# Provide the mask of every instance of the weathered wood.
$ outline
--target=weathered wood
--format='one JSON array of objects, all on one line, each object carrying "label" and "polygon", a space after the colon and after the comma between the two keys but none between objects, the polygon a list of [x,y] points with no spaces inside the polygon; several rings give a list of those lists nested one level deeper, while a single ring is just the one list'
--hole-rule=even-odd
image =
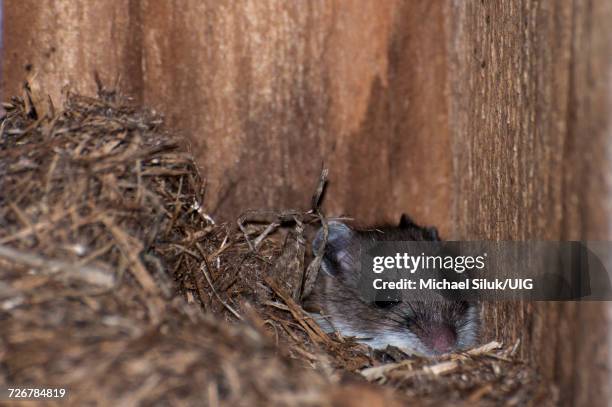
[{"label": "weathered wood", "polygon": [[[349,214],[365,224],[396,221],[402,212],[410,212],[419,223],[439,225],[443,237],[459,239],[610,239],[612,208],[612,57],[612,7],[607,0],[461,2],[385,1],[340,1],[281,2],[270,0],[244,2],[119,0],[105,2],[5,0],[4,95],[18,92],[21,81],[32,71],[56,100],[66,83],[82,91],[94,91],[93,72],[97,71],[108,84],[120,77],[121,86],[137,99],[165,113],[170,124],[187,136],[209,183],[207,209],[220,219],[234,216],[248,208],[307,206],[323,161],[330,167],[330,183],[325,206],[329,214]],[[486,337],[512,341],[521,338],[523,356],[536,362],[547,376],[556,380],[564,402],[601,404],[612,398],[608,333],[610,313],[602,304],[538,303],[518,306],[511,304],[486,307]]]},{"label": "weathered wood", "polygon": [[107,83],[118,77],[129,93],[164,112],[171,124],[186,133],[210,183],[208,206],[218,217],[234,216],[248,207],[290,207],[306,204],[323,162],[331,169],[331,183],[326,205],[330,213],[349,214],[363,222],[396,221],[402,212],[410,212],[424,223],[439,223],[443,234],[447,234],[451,200],[449,184],[451,166],[446,114],[446,58],[442,6],[410,2],[334,2],[282,3],[274,1],[245,2],[242,6],[196,1],[166,2],[117,0],[96,4],[80,0],[68,6],[50,2],[8,0],[7,57],[5,64],[7,93],[17,92],[28,66],[56,99],[65,83],[86,91],[93,91],[92,71],[97,70]]},{"label": "weathered wood", "polygon": [[[450,68],[451,98],[450,121],[453,130],[456,193],[454,202],[456,234],[464,238],[481,239],[610,239],[610,200],[612,175],[609,154],[611,141],[610,120],[610,76],[612,65],[610,48],[612,32],[605,21],[612,16],[610,6],[600,2],[553,3],[549,2],[493,2],[489,3],[457,2],[450,10],[452,61]],[[522,353],[538,363],[545,375],[557,380],[562,401],[584,404],[601,403],[610,399],[610,374],[607,311],[603,304],[535,303],[519,307],[509,304],[486,308],[487,326],[496,328],[489,335],[512,341],[520,338],[523,344]]]},{"label": "weathered wood", "polygon": [[134,0],[115,0],[100,2],[81,0],[67,2],[48,0],[5,0],[4,5],[4,32],[3,79],[2,86],[4,95],[20,94],[22,82],[33,74],[56,102],[60,99],[62,88],[69,86],[80,91],[93,93],[96,89],[94,78],[95,71],[109,84],[119,83],[124,90],[139,100],[143,87],[141,67],[141,47],[139,15],[139,2]]}]

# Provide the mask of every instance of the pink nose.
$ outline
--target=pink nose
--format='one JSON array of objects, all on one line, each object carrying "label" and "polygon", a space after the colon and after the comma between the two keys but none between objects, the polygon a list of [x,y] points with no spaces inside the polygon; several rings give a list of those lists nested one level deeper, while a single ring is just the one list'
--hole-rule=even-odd
[{"label": "pink nose", "polygon": [[454,348],[456,341],[456,334],[453,328],[444,324],[436,324],[431,326],[427,333],[424,341],[427,346],[437,353],[446,353]]}]

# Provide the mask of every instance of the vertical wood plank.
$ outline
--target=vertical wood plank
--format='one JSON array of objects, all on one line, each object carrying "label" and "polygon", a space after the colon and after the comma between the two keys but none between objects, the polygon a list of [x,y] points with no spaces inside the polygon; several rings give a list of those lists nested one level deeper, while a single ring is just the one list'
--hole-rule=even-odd
[{"label": "vertical wood plank", "polygon": [[245,2],[117,0],[105,2],[7,1],[5,34],[9,41],[3,66],[7,94],[18,93],[23,80],[32,72],[56,101],[65,85],[90,93],[94,91],[93,72],[98,71],[106,84],[119,78],[123,90],[165,113],[170,124],[188,137],[209,184],[208,208],[221,218],[231,218],[247,208],[305,206],[323,162],[331,169],[331,182],[327,201],[328,213],[352,215],[364,223],[395,222],[402,212],[410,212],[421,222],[440,225],[444,235],[450,231],[450,146],[447,127],[445,30],[441,3],[429,5],[416,1],[315,1],[302,4],[269,0]]},{"label": "vertical wood plank", "polygon": [[[599,1],[582,1],[557,3],[524,1],[520,2],[453,2],[449,9],[449,38],[452,60],[450,67],[451,104],[450,118],[453,128],[453,142],[456,230],[458,236],[469,239],[536,240],[609,239],[611,222],[610,151],[612,136],[610,129],[610,28],[610,7]],[[523,356],[535,362],[544,375],[555,381],[565,404],[604,405],[610,398],[610,369],[606,304],[534,303],[517,307],[513,303],[485,307],[486,335],[512,342],[521,338]]]},{"label": "vertical wood plank", "polygon": [[[607,1],[574,1],[574,27],[572,41],[572,62],[570,100],[568,119],[568,140],[566,150],[566,168],[564,172],[566,212],[564,227],[569,239],[580,238],[594,240],[612,240],[612,25],[612,4]],[[575,334],[575,345],[573,349],[573,371],[568,373],[561,385],[570,386],[574,391],[572,400],[575,405],[612,405],[612,305],[599,303],[576,303],[576,323],[569,332]],[[610,252],[606,264],[612,264]]]},{"label": "vertical wood plank", "polygon": [[43,0],[6,0],[4,4],[5,20],[4,31],[5,47],[2,67],[4,74],[2,86],[6,95],[20,94],[23,80],[33,74],[57,103],[61,98],[62,88],[68,85],[73,89],[89,93],[95,93],[94,71],[98,73],[106,84],[119,83],[124,90],[139,100],[142,89],[140,66],[140,46],[138,38],[139,25],[136,0],[115,0],[95,2],[85,0],[65,1]]},{"label": "vertical wood plank", "polygon": [[[440,224],[438,215],[449,211],[450,146],[447,139],[444,22],[441,6],[410,2],[339,1],[298,3],[270,1],[245,2],[239,7],[216,2],[165,2],[143,1],[145,84],[145,100],[168,114],[170,122],[190,135],[193,150],[210,182],[210,203],[218,216],[230,217],[249,207],[290,207],[306,204],[323,162],[331,171],[327,208],[330,213],[352,215],[366,223],[397,220],[402,212],[411,212],[425,222]],[[442,228],[446,233],[448,223],[443,219]],[[418,24],[426,18],[431,24]]]},{"label": "vertical wood plank", "polygon": [[[2,62],[4,59],[4,44],[3,40],[4,34],[4,5],[3,0],[0,0],[0,67],[3,67]],[[3,84],[2,80],[3,74],[2,69],[0,69],[0,98],[3,94]],[[0,114],[4,114],[4,109],[0,107]]]}]

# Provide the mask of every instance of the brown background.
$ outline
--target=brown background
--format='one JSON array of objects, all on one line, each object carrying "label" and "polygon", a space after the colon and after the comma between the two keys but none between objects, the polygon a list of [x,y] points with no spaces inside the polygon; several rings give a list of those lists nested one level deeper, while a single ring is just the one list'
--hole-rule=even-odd
[{"label": "brown background", "polygon": [[[395,221],[406,211],[421,223],[437,225],[446,239],[610,239],[612,220],[612,5],[608,0],[536,1],[287,1],[114,0],[110,1],[4,0],[3,95],[18,93],[23,79],[32,72],[57,102],[65,84],[84,92],[94,92],[93,71],[98,71],[105,83],[117,83],[135,99],[164,113],[170,125],[186,136],[209,184],[207,208],[217,217],[227,219],[248,208],[307,206],[323,161],[332,171],[326,204],[327,214],[348,214],[363,224]],[[568,404],[611,400],[610,347],[606,341],[611,315],[602,304],[539,303],[486,307],[486,336],[512,342],[521,337],[523,356],[538,363],[543,373],[557,382],[562,400]]]}]

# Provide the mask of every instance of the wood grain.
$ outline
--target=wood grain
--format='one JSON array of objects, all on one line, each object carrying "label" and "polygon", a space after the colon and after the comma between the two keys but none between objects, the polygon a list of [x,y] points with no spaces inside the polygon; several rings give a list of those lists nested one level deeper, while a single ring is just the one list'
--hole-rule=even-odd
[{"label": "wood grain", "polygon": [[220,2],[183,1],[169,2],[113,0],[95,5],[85,1],[76,1],[67,6],[60,3],[7,0],[7,32],[8,44],[4,87],[8,94],[18,92],[22,80],[34,71],[56,101],[67,83],[80,91],[94,91],[93,74],[96,70],[107,84],[117,79],[130,94],[165,113],[170,124],[186,135],[209,183],[208,207],[217,217],[233,217],[248,207],[293,207],[306,205],[323,162],[331,169],[331,182],[326,204],[329,214],[349,214],[364,223],[397,221],[402,212],[409,212],[424,223],[438,224],[445,235],[450,231],[450,144],[447,127],[446,49],[442,4],[426,5],[421,2],[308,1],[308,6],[274,1],[243,2],[240,7]]},{"label": "wood grain", "polygon": [[[449,7],[451,55],[451,97],[450,122],[453,126],[454,206],[456,235],[470,239],[532,240],[610,239],[610,192],[611,171],[609,150],[612,142],[610,127],[610,76],[612,66],[609,46],[612,32],[604,20],[612,16],[610,6],[600,2],[551,3],[547,2],[458,2]],[[558,383],[561,399],[568,404],[605,404],[610,398],[611,385],[607,315],[609,311],[603,304],[551,303],[532,303],[517,307],[513,304],[485,306],[485,317],[490,337],[522,341],[522,355],[536,361],[544,374]]]},{"label": "wood grain", "polygon": [[23,80],[35,74],[56,102],[61,99],[61,90],[67,85],[84,92],[95,92],[94,72],[98,72],[109,85],[119,81],[124,89],[137,98],[143,87],[140,71],[140,44],[133,28],[139,25],[134,15],[138,1],[114,0],[103,2],[93,2],[82,0],[67,2],[48,0],[9,0],[4,2],[5,7],[3,81],[4,95],[19,94]]}]

